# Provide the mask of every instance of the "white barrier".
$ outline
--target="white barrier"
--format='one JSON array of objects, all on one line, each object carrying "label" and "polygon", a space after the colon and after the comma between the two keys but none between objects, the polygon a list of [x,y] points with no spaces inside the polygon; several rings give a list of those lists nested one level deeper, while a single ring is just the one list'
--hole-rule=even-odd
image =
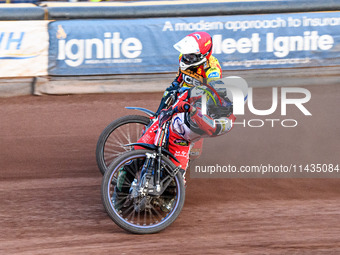
[{"label": "white barrier", "polygon": [[25,77],[47,75],[48,59],[48,48],[49,44],[48,39],[48,21],[0,21],[0,61],[1,65],[0,72],[0,77]]}]

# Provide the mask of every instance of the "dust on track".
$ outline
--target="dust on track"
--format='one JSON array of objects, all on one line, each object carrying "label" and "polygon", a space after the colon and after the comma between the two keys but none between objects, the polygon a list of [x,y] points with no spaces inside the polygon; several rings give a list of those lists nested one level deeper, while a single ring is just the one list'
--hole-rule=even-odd
[{"label": "dust on track", "polygon": [[[105,213],[100,198],[101,176],[95,162],[95,146],[100,133],[109,122],[123,115],[137,113],[130,110],[124,110],[124,106],[137,106],[155,109],[159,103],[160,93],[144,94],[122,94],[49,96],[37,97],[29,96],[0,99],[0,177],[0,199],[0,254],[103,254],[107,252],[118,254],[142,253],[184,254],[340,254],[340,183],[339,179],[188,179],[186,203],[178,219],[164,232],[147,236],[139,236],[128,234],[115,225]],[[278,126],[273,128],[267,125],[262,128],[236,127],[221,140],[216,139],[206,140],[201,162],[206,163],[212,162],[209,152],[213,146],[215,158],[228,158],[229,163],[250,165],[260,162],[293,163],[339,163],[339,137],[340,123],[339,119],[340,85],[327,86],[309,86],[313,99],[306,105],[314,116],[305,118],[298,110],[287,109],[299,123],[298,127],[289,129]],[[265,100],[268,89],[256,89],[256,93],[261,99],[258,106],[270,107],[270,100]]]}]

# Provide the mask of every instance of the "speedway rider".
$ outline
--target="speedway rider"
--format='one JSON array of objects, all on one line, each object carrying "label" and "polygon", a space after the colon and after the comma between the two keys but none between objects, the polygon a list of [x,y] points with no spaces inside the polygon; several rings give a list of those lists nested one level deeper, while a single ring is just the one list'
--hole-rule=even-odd
[{"label": "speedway rider", "polygon": [[188,35],[174,45],[174,48],[180,52],[179,59],[179,64],[180,66],[176,77],[170,86],[165,91],[161,102],[156,114],[158,115],[165,106],[165,102],[170,92],[178,90],[181,87],[188,87],[197,86],[209,82],[213,79],[217,79],[222,78],[222,71],[218,61],[212,54],[212,49],[213,45],[211,36],[205,32],[195,32]]},{"label": "speedway rider", "polygon": [[[170,128],[169,150],[181,163],[174,162],[178,167],[179,163],[184,172],[187,167],[189,159],[190,142],[197,141],[205,135],[212,136],[221,135],[231,130],[232,122],[236,119],[232,113],[232,105],[228,98],[219,95],[211,86],[205,89],[211,96],[208,101],[207,105],[214,106],[217,100],[220,107],[225,108],[219,113],[223,112],[224,116],[216,116],[217,113],[210,112],[210,116],[202,114],[199,102],[195,100],[192,94],[193,89],[206,85],[213,80],[219,79],[222,75],[222,71],[218,61],[212,54],[212,47],[213,45],[211,36],[205,32],[195,32],[188,35],[173,46],[180,52],[179,61],[180,67],[177,75],[170,87],[166,89],[159,107],[156,113],[159,115],[158,121],[152,125],[138,141],[142,143],[153,143],[155,135],[154,131],[159,122],[165,121],[173,117],[172,124]],[[173,92],[178,94],[176,104],[164,110],[168,96],[173,95]],[[219,120],[213,120],[217,117]]]},{"label": "speedway rider", "polygon": [[[166,89],[159,107],[156,113],[157,119],[151,124],[137,143],[142,143],[153,144],[155,140],[156,134],[159,124],[171,119],[172,118],[169,135],[169,144],[168,149],[177,159],[179,163],[172,159],[173,163],[177,166],[181,165],[181,170],[183,178],[189,162],[190,143],[199,141],[203,136],[215,136],[227,133],[231,130],[235,118],[232,112],[232,104],[228,98],[221,93],[218,93],[212,86],[208,85],[212,80],[218,80],[222,75],[221,68],[217,59],[212,56],[212,38],[208,33],[204,32],[191,33],[173,46],[181,53],[179,59],[180,67],[177,76],[170,87]],[[118,175],[117,184],[113,196],[118,198],[129,192],[129,187],[124,188],[123,184],[126,178],[132,183],[134,176],[123,168]],[[207,104],[208,114],[202,113],[201,98],[204,93],[210,95]],[[176,101],[169,107],[167,105],[167,99],[175,95]],[[196,88],[201,89],[202,93],[194,93]],[[134,146],[134,149],[144,149],[139,146]],[[219,111],[212,111],[217,108]]]}]

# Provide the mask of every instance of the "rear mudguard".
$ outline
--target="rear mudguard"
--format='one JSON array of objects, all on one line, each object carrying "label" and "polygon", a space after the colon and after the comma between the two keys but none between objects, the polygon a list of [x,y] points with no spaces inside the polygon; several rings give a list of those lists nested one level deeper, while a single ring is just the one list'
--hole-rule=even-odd
[{"label": "rear mudguard", "polygon": [[137,107],[125,107],[126,109],[137,110],[141,111],[145,113],[149,116],[155,116],[155,112],[152,111],[145,108]]},{"label": "rear mudguard", "polygon": [[[134,145],[140,146],[146,149],[151,149],[149,150],[157,151],[157,147],[153,144],[141,143],[130,143],[132,144],[127,144],[124,146],[136,146]],[[162,153],[163,153],[168,156],[170,157],[177,162],[180,163],[178,159],[170,152],[167,150],[163,148],[162,149]]]}]

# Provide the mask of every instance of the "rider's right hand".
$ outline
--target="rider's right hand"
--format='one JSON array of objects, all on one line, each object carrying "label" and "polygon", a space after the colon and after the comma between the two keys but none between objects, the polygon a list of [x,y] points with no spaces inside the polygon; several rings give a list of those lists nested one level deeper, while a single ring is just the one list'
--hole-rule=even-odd
[{"label": "rider's right hand", "polygon": [[176,82],[178,81],[173,81],[169,87],[167,88],[170,90],[178,90],[180,87],[180,83]]},{"label": "rider's right hand", "polygon": [[180,87],[180,85],[177,81],[173,81],[171,85],[166,89],[163,95],[162,99],[158,108],[155,114],[156,117],[159,113],[160,115],[161,110],[165,108],[168,104],[169,103],[168,99],[171,97],[173,97],[174,98],[170,101],[174,102],[176,100],[176,96],[177,92]]},{"label": "rider's right hand", "polygon": [[173,107],[172,106],[167,109],[164,109],[160,112],[159,117],[159,126],[162,126],[166,121],[170,120],[172,116],[174,113]]},{"label": "rider's right hand", "polygon": [[177,91],[180,87],[179,88],[179,83],[175,81],[173,81],[169,87],[167,87],[163,95],[163,98],[169,96],[169,94],[173,94],[177,92]]}]

